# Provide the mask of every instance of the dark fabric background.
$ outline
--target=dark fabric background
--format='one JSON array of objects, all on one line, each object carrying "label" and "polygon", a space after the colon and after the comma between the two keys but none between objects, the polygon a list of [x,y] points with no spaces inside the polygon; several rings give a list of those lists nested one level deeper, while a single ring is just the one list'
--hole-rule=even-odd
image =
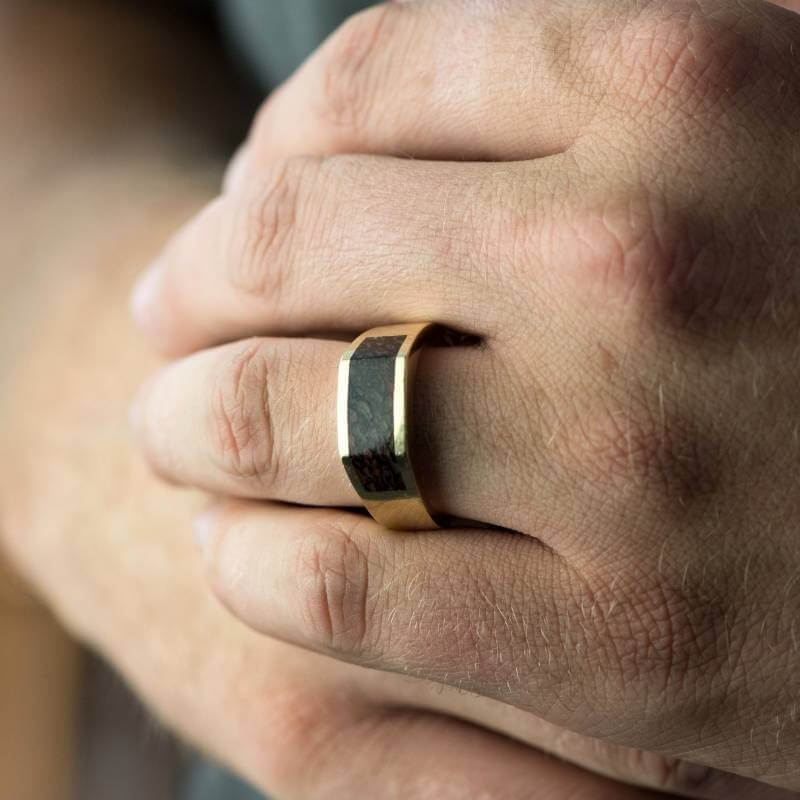
[{"label": "dark fabric background", "polygon": [[221,20],[238,57],[244,60],[265,90],[284,80],[319,43],[347,17],[374,3],[357,0],[217,0]]}]

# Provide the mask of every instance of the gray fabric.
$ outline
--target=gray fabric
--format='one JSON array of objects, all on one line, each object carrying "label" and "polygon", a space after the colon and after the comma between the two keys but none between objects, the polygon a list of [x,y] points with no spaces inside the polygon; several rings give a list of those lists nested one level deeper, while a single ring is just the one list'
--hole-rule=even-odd
[{"label": "gray fabric", "polygon": [[209,762],[197,761],[190,768],[187,780],[179,796],[179,800],[269,800],[239,779]]},{"label": "gray fabric", "polygon": [[222,20],[238,54],[254,72],[263,88],[267,89],[284,80],[321,42],[333,30],[350,15],[373,4],[367,0],[218,0]]}]

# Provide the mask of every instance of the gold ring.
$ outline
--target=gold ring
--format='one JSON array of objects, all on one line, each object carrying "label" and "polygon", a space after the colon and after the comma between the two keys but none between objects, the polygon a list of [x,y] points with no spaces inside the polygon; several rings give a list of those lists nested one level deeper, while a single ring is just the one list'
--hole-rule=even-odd
[{"label": "gold ring", "polygon": [[424,337],[433,327],[432,322],[378,327],[359,336],[342,356],[339,367],[337,408],[339,453],[349,478],[368,511],[379,523],[392,530],[428,530],[440,527],[421,495],[414,473],[409,450],[411,422],[410,411],[416,362]]}]

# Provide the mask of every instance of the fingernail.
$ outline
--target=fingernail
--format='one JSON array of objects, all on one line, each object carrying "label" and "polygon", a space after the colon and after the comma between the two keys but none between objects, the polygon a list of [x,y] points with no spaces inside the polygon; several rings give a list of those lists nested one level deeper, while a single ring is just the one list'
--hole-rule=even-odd
[{"label": "fingernail", "polygon": [[157,316],[158,298],[163,272],[156,262],[149,267],[139,279],[132,292],[130,306],[132,316],[138,325],[150,333],[157,333],[158,321]]},{"label": "fingernail", "polygon": [[209,545],[213,535],[213,532],[216,526],[215,521],[215,515],[213,511],[206,511],[195,518],[194,523],[194,539],[197,547],[203,554],[207,553]]}]

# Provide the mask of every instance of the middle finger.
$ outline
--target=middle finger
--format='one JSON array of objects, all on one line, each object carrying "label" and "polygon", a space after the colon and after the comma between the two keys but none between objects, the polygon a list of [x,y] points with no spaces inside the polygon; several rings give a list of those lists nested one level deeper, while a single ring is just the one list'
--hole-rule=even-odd
[{"label": "middle finger", "polygon": [[[520,269],[519,252],[525,252],[525,262],[545,263],[537,254],[538,230],[557,214],[575,173],[575,165],[558,155],[532,162],[497,164],[436,163],[369,156],[336,156],[325,159],[295,158],[269,166],[260,178],[214,201],[177,235],[139,285],[133,299],[133,311],[141,326],[165,352],[180,353],[254,334],[283,335],[340,332],[355,333],[378,325],[430,320],[480,335],[491,335],[509,308],[509,282]],[[536,270],[526,271],[525,286],[536,282]]]}]

